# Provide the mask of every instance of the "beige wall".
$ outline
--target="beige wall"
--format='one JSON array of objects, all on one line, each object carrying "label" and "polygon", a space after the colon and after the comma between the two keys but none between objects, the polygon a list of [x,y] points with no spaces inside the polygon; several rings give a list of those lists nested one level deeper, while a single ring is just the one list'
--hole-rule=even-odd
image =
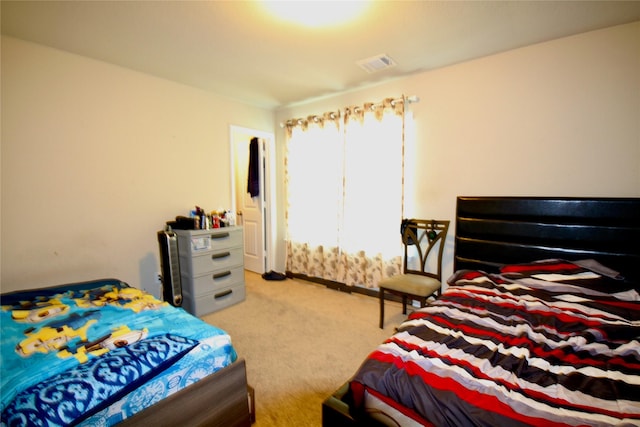
[{"label": "beige wall", "polygon": [[1,290],[7,291],[103,277],[115,277],[146,289],[155,290],[154,275],[159,269],[157,231],[162,229],[166,220],[187,212],[197,204],[208,210],[230,207],[230,124],[274,132],[274,112],[218,97],[206,92],[94,60],[11,38],[2,37],[2,251]]},{"label": "beige wall", "polygon": [[[187,211],[196,203],[210,210],[230,205],[229,124],[276,133],[278,174],[282,174],[283,132],[276,122],[399,94],[418,95],[420,102],[411,106],[416,118],[419,170],[414,178],[416,210],[408,215],[454,219],[456,195],[640,196],[640,22],[531,46],[286,108],[274,113],[217,97],[212,94],[125,69],[10,38],[2,38],[2,211],[2,291],[108,276],[117,277],[143,288],[155,288],[152,277],[158,268],[156,233],[168,218]],[[445,274],[452,272],[453,239],[448,239]],[[275,268],[284,269],[284,249],[279,247]],[[278,206],[283,206],[282,175],[278,176]],[[278,243],[284,239],[283,218],[279,211]]]},{"label": "beige wall", "polygon": [[[414,178],[416,211],[407,216],[454,219],[456,195],[584,196],[625,196],[640,197],[640,21],[515,50],[417,75],[357,91],[342,94],[278,111],[276,117],[278,121],[314,114],[368,101],[377,101],[389,96],[417,95],[421,102],[410,105],[416,118],[418,171]],[[448,239],[445,261],[445,275],[452,273],[453,238]],[[380,215],[382,211],[372,200],[372,214]],[[277,140],[284,141],[283,132],[278,128]]]}]

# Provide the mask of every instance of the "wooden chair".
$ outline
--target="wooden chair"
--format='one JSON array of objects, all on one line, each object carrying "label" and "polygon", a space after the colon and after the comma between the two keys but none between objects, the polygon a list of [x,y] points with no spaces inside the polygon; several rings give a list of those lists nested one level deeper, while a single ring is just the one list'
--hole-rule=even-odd
[{"label": "wooden chair", "polygon": [[384,301],[386,292],[402,297],[403,314],[406,314],[407,299],[419,301],[421,307],[425,307],[427,299],[431,296],[438,296],[441,290],[442,268],[442,256],[450,221],[412,219],[403,221],[402,228],[402,238],[404,246],[403,273],[380,281],[379,286],[380,310],[380,328],[383,328],[384,320]]}]

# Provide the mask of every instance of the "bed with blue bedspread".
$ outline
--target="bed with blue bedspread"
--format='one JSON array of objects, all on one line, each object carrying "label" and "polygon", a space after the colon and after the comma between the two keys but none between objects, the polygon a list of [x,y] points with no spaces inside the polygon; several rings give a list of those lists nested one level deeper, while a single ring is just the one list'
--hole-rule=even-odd
[{"label": "bed with blue bedspread", "polygon": [[166,423],[194,421],[191,411],[201,418],[220,405],[213,400],[190,409],[181,404],[181,396],[189,402],[189,387],[200,382],[200,387],[221,371],[240,364],[241,375],[234,374],[235,381],[222,381],[223,386],[231,389],[215,392],[231,395],[235,392],[243,402],[233,410],[235,421],[221,421],[219,425],[249,425],[244,365],[238,358],[228,333],[114,278],[2,295],[0,318],[2,327],[1,346],[1,426],[43,425],[48,426],[83,425],[110,426],[128,419],[144,419],[145,411],[160,416]]}]

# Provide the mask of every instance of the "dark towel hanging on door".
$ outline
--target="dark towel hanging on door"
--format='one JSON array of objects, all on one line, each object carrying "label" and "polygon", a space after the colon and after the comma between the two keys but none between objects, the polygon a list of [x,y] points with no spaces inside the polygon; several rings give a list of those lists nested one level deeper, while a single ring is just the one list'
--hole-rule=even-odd
[{"label": "dark towel hanging on door", "polygon": [[252,197],[257,197],[260,193],[259,165],[259,148],[258,137],[253,137],[250,142],[249,153],[248,180],[247,185],[247,193],[248,191]]}]

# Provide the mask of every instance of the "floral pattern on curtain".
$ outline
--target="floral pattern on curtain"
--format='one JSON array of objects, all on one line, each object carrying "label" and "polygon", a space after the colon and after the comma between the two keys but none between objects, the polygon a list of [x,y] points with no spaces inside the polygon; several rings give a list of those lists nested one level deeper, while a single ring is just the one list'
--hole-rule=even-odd
[{"label": "floral pattern on curtain", "polygon": [[381,103],[347,108],[342,116],[336,112],[287,122],[287,144],[285,182],[287,189],[287,250],[286,267],[288,271],[343,283],[347,285],[375,288],[380,280],[400,272],[402,259],[399,226],[403,213],[404,102],[387,99]]}]

